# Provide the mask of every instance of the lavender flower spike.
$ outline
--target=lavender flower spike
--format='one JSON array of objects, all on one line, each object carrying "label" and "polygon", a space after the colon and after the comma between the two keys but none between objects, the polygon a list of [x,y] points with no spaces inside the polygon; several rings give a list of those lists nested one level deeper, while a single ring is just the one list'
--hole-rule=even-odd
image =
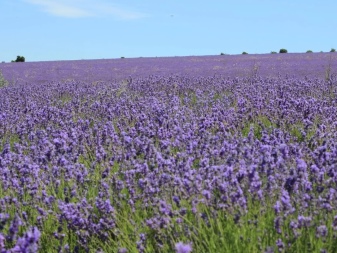
[{"label": "lavender flower spike", "polygon": [[178,242],[175,246],[176,249],[176,253],[190,253],[192,250],[192,246],[189,244],[185,244],[181,242]]}]

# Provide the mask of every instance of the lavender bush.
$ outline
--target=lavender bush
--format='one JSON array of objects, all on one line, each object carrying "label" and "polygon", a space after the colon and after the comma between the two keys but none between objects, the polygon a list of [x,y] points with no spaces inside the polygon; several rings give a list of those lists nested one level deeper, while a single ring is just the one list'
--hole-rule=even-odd
[{"label": "lavender bush", "polygon": [[[124,79],[100,80],[98,74],[90,80],[62,80],[47,82],[20,82],[0,89],[0,252],[320,252],[337,252],[337,145],[337,88],[324,80],[324,69],[319,77],[282,75],[269,76],[254,64],[253,75],[249,73],[244,77],[230,77],[226,74],[204,75],[162,73],[157,75],[129,77],[126,67]],[[332,61],[331,72],[335,68]],[[26,63],[16,67],[21,69]]]}]

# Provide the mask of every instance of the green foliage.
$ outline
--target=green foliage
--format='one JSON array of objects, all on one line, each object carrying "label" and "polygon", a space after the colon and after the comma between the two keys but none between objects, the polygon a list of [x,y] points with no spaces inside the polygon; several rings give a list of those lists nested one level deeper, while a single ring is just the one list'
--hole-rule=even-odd
[{"label": "green foliage", "polygon": [[222,51],[220,54],[221,55],[225,55]]},{"label": "green foliage", "polygon": [[242,130],[242,135],[245,137],[247,137],[250,131],[252,130],[254,134],[254,137],[260,140],[262,137],[262,132],[265,130],[270,133],[276,126],[272,123],[268,117],[263,115],[261,115],[252,121],[247,122],[244,126]]},{"label": "green foliage", "polygon": [[0,69],[0,88],[8,85],[8,81],[6,80],[5,79],[2,74],[2,72]]},{"label": "green foliage", "polygon": [[313,53],[313,51],[311,50],[307,50],[306,53]]},{"label": "green foliage", "polygon": [[248,54],[248,53],[244,51],[244,52],[241,53],[243,54]]},{"label": "green foliage", "polygon": [[336,52],[336,49],[333,48],[329,51],[332,52]]},{"label": "green foliage", "polygon": [[277,54],[277,52],[273,51],[271,51],[271,54]]},{"label": "green foliage", "polygon": [[326,68],[325,71],[325,81],[327,81],[327,82],[331,81],[332,75],[332,71],[331,73],[332,67],[331,68],[332,64],[332,59],[330,54],[329,63]]},{"label": "green foliage", "polygon": [[279,53],[288,53],[287,49],[280,49]]},{"label": "green foliage", "polygon": [[25,57],[21,56],[17,56],[16,60],[14,61],[12,59],[12,62],[21,62],[25,62]]}]

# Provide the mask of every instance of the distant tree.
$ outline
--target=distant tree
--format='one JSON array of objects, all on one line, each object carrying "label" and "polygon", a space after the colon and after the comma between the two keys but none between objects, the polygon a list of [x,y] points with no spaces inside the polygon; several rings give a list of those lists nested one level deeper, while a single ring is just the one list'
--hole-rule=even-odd
[{"label": "distant tree", "polygon": [[21,56],[17,56],[16,60],[14,61],[12,59],[12,62],[21,62],[25,62],[25,57]]},{"label": "distant tree", "polygon": [[244,51],[244,52],[241,53],[243,54],[248,54],[248,53]]},{"label": "distant tree", "polygon": [[285,49],[280,49],[279,53],[287,53],[289,52]]},{"label": "distant tree", "polygon": [[329,51],[332,52],[336,52],[336,49],[333,48]]},{"label": "distant tree", "polygon": [[313,51],[311,50],[307,50],[306,53],[313,53]]},{"label": "distant tree", "polygon": [[220,54],[221,55],[225,55],[222,51]]},{"label": "distant tree", "polygon": [[273,51],[271,51],[271,54],[277,54],[277,52]]},{"label": "distant tree", "polygon": [[121,59],[125,59],[126,58],[122,56]]}]

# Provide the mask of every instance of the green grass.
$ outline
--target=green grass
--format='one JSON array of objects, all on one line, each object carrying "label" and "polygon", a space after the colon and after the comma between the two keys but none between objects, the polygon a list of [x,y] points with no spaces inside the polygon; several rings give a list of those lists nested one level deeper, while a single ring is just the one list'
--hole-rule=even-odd
[{"label": "green grass", "polygon": [[247,137],[250,131],[251,127],[253,128],[254,137],[260,140],[262,136],[262,132],[265,128],[269,133],[275,128],[276,128],[276,125],[272,123],[268,117],[263,115],[260,115],[255,119],[244,124],[244,126],[241,132],[244,137]]}]

